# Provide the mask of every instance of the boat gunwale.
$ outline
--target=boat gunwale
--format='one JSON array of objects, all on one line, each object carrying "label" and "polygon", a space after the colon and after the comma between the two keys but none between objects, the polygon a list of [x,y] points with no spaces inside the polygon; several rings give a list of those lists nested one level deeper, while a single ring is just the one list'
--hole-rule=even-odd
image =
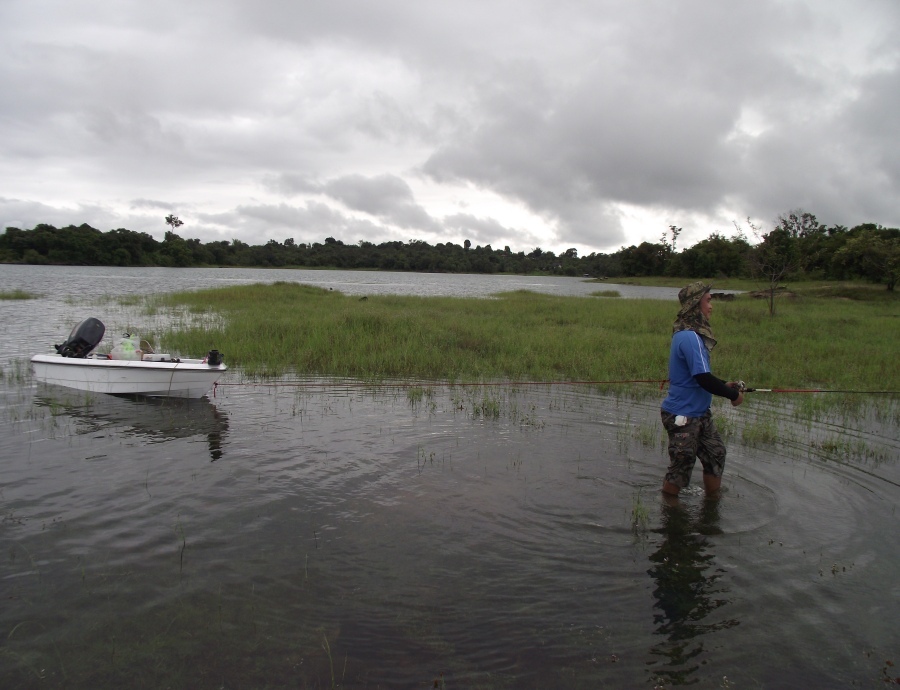
[{"label": "boat gunwale", "polygon": [[30,363],[67,367],[76,366],[99,367],[104,369],[121,368],[136,368],[152,370],[171,370],[175,369],[199,371],[222,372],[227,371],[227,366],[223,363],[216,365],[209,365],[204,360],[180,358],[176,361],[129,360],[96,358],[79,358],[63,357],[58,354],[33,355]]}]

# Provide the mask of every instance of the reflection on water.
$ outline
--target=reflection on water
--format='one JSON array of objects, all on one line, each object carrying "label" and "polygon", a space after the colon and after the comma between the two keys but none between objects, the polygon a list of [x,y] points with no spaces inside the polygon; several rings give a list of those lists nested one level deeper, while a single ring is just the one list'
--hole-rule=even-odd
[{"label": "reflection on water", "polygon": [[74,432],[78,434],[95,434],[103,430],[119,429],[123,433],[141,439],[147,443],[158,443],[177,438],[206,437],[212,462],[223,456],[223,440],[228,431],[228,416],[206,398],[196,399],[156,397],[129,395],[92,394],[39,383],[33,404],[49,409],[53,415],[65,414],[77,422]]},{"label": "reflection on water", "polygon": [[656,598],[654,618],[655,635],[665,638],[651,646],[650,654],[665,659],[650,665],[653,679],[674,685],[683,685],[695,682],[711,633],[738,625],[739,621],[733,618],[724,618],[718,609],[730,603],[731,598],[725,570],[717,566],[713,543],[709,535],[721,534],[718,498],[703,498],[698,516],[694,516],[686,506],[677,500],[664,503],[662,510],[662,526],[658,532],[664,537],[650,559],[654,565],[647,571],[656,584],[652,594]]},{"label": "reflection on water", "polygon": [[[258,272],[72,269],[0,267],[0,281],[44,295],[27,303],[0,303],[0,318],[16,326],[0,356],[0,688],[432,687],[436,680],[458,688],[626,688],[651,686],[844,688],[884,686],[886,660],[899,665],[900,569],[897,516],[900,499],[900,402],[892,400],[795,417],[792,403],[756,398],[735,411],[725,404],[715,412],[729,433],[729,465],[718,504],[683,491],[681,507],[651,506],[641,539],[632,532],[634,495],[656,496],[667,459],[658,419],[659,392],[603,392],[578,386],[424,386],[418,392],[332,381],[253,384],[241,382],[237,371],[213,400],[134,400],[104,396],[65,400],[61,389],[36,388],[19,360],[60,340],[73,326],[71,296],[94,301],[88,312],[109,323],[142,324],[143,313],[103,298],[104,293],[207,286],[267,278]],[[406,289],[376,282],[400,277],[354,274],[358,291]],[[571,279],[527,289],[595,289]],[[320,281],[344,281],[340,271],[313,275]],[[495,292],[500,279],[467,285]]]},{"label": "reflection on water", "polygon": [[[27,382],[1,381],[0,452],[3,457],[0,580],[0,688],[429,687],[436,679],[452,687],[727,687],[786,687],[840,688],[871,683],[896,648],[900,571],[896,517],[899,444],[894,433],[880,435],[877,467],[850,456],[838,464],[776,445],[756,450],[731,439],[724,494],[717,503],[685,491],[679,506],[651,505],[645,533],[636,541],[631,520],[635,493],[655,496],[667,461],[664,443],[646,430],[658,428],[658,398],[615,396],[576,386],[431,387],[417,392],[342,382],[227,386],[213,401],[135,400],[105,396],[72,400]],[[752,423],[753,408],[736,413],[720,410],[733,424]],[[802,432],[817,437],[823,428],[790,427],[794,445]]]}]

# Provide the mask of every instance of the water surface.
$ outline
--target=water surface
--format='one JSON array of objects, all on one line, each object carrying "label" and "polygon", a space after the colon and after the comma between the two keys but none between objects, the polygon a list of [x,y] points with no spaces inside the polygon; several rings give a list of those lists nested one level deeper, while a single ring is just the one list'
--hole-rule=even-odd
[{"label": "water surface", "polygon": [[[0,688],[251,687],[447,688],[750,687],[884,687],[889,661],[900,664],[897,503],[900,492],[898,408],[893,400],[798,420],[786,399],[756,397],[740,408],[715,407],[730,446],[722,499],[711,503],[693,488],[673,507],[658,500],[665,458],[655,387],[602,391],[583,386],[366,386],[353,381],[284,379],[266,384],[242,382],[234,371],[208,400],[158,401],[91,396],[35,384],[16,361],[68,328],[87,303],[68,294],[26,302],[0,388],[1,506]],[[111,310],[112,319],[140,318]]]}]

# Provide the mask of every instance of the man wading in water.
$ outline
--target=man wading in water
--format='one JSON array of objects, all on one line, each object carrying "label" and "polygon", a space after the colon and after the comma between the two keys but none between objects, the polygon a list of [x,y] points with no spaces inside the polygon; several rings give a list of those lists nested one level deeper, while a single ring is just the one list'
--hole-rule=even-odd
[{"label": "man wading in water", "polygon": [[743,403],[743,395],[737,382],[725,382],[712,375],[709,362],[709,354],[717,342],[711,332],[709,318],[712,310],[710,286],[696,281],[679,291],[680,310],[674,323],[669,362],[669,392],[661,407],[662,422],[668,434],[668,449],[670,460],[662,490],[666,495],[677,496],[680,490],[688,486],[696,458],[700,459],[703,469],[704,486],[708,495],[715,494],[720,488],[726,453],[726,449],[712,419],[710,408],[713,394],[728,398],[734,407]]}]

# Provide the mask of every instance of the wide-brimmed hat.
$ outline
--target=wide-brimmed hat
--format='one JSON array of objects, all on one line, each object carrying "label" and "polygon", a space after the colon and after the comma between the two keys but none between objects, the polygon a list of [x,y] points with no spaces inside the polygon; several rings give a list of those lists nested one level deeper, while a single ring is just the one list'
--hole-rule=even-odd
[{"label": "wide-brimmed hat", "polygon": [[711,351],[715,346],[717,342],[712,333],[707,316],[699,307],[700,302],[704,295],[710,291],[712,286],[698,281],[686,286],[679,291],[679,299],[681,306],[673,326],[673,332],[691,330],[700,335],[707,349]]},{"label": "wide-brimmed hat", "polygon": [[681,313],[689,311],[698,305],[703,295],[710,291],[712,286],[701,281],[696,281],[686,286],[679,291],[678,296],[681,306]]}]

